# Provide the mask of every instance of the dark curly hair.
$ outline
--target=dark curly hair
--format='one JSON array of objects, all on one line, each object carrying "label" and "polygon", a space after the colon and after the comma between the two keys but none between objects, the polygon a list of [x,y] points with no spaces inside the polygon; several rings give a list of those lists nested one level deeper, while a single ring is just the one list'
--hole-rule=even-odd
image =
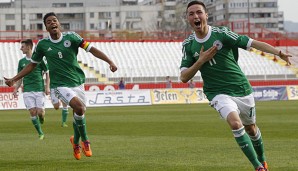
[{"label": "dark curly hair", "polygon": [[46,19],[51,16],[55,16],[57,19],[57,15],[53,12],[49,12],[51,13],[47,13],[43,18],[44,25],[46,26]]}]

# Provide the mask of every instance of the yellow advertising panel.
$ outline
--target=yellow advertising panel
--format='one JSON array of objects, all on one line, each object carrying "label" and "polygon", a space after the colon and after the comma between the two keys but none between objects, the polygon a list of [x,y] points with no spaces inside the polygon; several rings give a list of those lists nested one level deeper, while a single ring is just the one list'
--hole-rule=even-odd
[{"label": "yellow advertising panel", "polygon": [[187,88],[183,89],[152,89],[151,92],[152,104],[182,104],[201,103],[207,103],[209,102],[204,94],[202,89],[200,88],[195,88],[193,89]]},{"label": "yellow advertising panel", "polygon": [[287,86],[287,92],[289,101],[290,100],[298,100],[298,86]]}]

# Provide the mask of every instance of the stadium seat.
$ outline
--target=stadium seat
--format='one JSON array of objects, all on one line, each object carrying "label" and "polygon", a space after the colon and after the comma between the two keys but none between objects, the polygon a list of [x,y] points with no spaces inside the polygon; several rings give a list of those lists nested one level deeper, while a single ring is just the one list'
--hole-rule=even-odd
[{"label": "stadium seat", "polygon": [[[182,54],[181,50],[182,46],[182,42],[92,42],[92,45],[104,52],[107,56],[113,60],[118,67],[118,71],[114,73],[110,73],[109,66],[106,62],[94,57],[91,53],[87,53],[83,50],[79,49],[77,60],[85,67],[83,67],[86,77],[96,78],[96,74],[100,74],[108,78],[115,80],[117,80],[123,77],[127,80],[134,80],[130,77],[135,77],[140,78],[137,80],[152,78],[164,78],[167,76],[174,77],[178,77],[180,72],[179,70]],[[238,62],[245,75],[256,77],[266,75],[278,75],[282,77],[288,77],[285,75],[295,75],[295,72],[284,66],[254,52],[247,51],[239,48],[239,58]],[[16,74],[18,61],[22,56],[20,49],[20,42],[0,42],[0,65],[1,77],[5,76],[10,77]],[[200,78],[201,76],[199,71],[195,78]],[[294,52],[298,51],[298,47],[295,47],[296,49],[290,51]],[[281,49],[286,50],[283,46]]]}]

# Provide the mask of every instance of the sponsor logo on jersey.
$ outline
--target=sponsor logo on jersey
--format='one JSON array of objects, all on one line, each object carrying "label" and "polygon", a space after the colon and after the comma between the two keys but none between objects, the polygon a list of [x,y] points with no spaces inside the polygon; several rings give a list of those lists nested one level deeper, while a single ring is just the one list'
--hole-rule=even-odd
[{"label": "sponsor logo on jersey", "polygon": [[218,40],[217,40],[213,43],[214,44],[212,45],[217,47],[217,50],[220,50],[223,46],[222,42]]},{"label": "sponsor logo on jersey", "polygon": [[64,43],[65,48],[66,47],[70,47],[71,46],[71,42],[69,40],[65,40]]},{"label": "sponsor logo on jersey", "polygon": [[52,50],[50,46],[47,51],[51,51]]},{"label": "sponsor logo on jersey", "polygon": [[192,56],[195,57],[199,56],[199,53],[198,52],[194,52],[196,53]]}]

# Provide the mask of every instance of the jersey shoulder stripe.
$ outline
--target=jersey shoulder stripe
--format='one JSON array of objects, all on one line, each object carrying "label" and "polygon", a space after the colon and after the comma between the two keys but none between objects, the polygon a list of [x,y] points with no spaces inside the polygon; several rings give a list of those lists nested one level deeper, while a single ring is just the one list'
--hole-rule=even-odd
[{"label": "jersey shoulder stripe", "polygon": [[[49,36],[45,37],[39,40],[38,41],[36,45],[37,45],[50,40]],[[35,45],[35,47],[36,47],[36,46]]]},{"label": "jersey shoulder stripe", "polygon": [[84,39],[80,36],[80,35],[75,32],[71,31],[66,31],[68,32],[62,32],[64,38],[66,36],[72,36],[70,37],[74,36],[80,40]]},{"label": "jersey shoulder stripe", "polygon": [[184,40],[182,44],[182,46],[186,46],[184,45],[188,44],[195,39],[195,33],[194,32],[190,35],[189,36],[189,37]]},{"label": "jersey shoulder stripe", "polygon": [[225,34],[231,38],[235,40],[237,40],[239,36],[240,35],[238,35],[235,33],[231,31],[227,28],[225,27],[220,27],[222,28],[218,27],[212,27],[212,32],[220,33],[224,33]]},{"label": "jersey shoulder stripe", "polygon": [[80,35],[75,32],[70,32],[70,34],[72,34],[78,38],[78,39],[82,40],[83,39]]}]

